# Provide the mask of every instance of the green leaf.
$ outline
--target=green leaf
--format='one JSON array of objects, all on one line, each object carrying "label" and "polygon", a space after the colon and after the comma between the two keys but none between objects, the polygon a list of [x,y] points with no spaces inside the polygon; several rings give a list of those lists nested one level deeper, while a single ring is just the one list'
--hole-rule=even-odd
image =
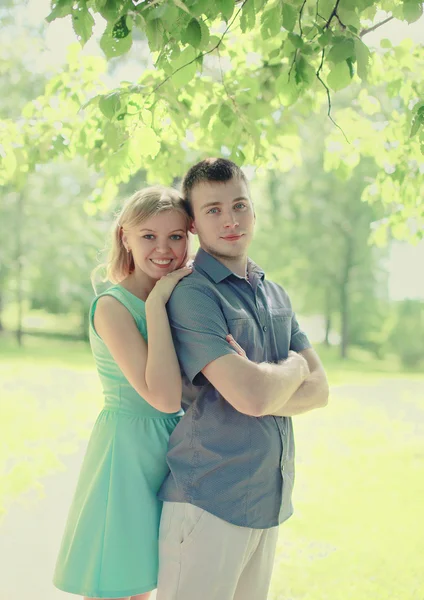
[{"label": "green leaf", "polygon": [[327,83],[334,91],[338,91],[348,86],[351,82],[351,77],[349,67],[345,61],[334,65],[327,77]]},{"label": "green leaf", "polygon": [[304,46],[304,42],[301,36],[297,34],[293,33],[289,33],[288,36],[288,40],[292,43],[295,48],[299,49],[303,47]]},{"label": "green leaf", "polygon": [[172,82],[178,89],[184,86],[192,80],[196,73],[197,67],[195,61],[197,53],[190,45],[178,56],[176,60],[171,63],[172,68],[175,73],[172,77]]},{"label": "green leaf", "polygon": [[424,123],[424,112],[418,112],[414,117],[412,121],[411,127],[410,136],[411,137],[415,136],[421,127]]},{"label": "green leaf", "polygon": [[108,148],[113,150],[113,152],[117,150],[120,144],[121,133],[119,129],[115,125],[111,123],[107,123],[104,130],[104,140]]},{"label": "green leaf", "polygon": [[96,0],[96,5],[97,9],[103,18],[110,23],[114,22],[118,19],[119,15],[120,7],[116,0]]},{"label": "green leaf", "polygon": [[357,64],[357,72],[362,81],[367,81],[368,69],[369,64],[370,60],[370,52],[367,46],[359,39],[355,39],[355,49]]},{"label": "green leaf", "polygon": [[335,43],[332,47],[330,51],[327,56],[328,61],[335,63],[335,64],[340,63],[351,57],[355,56],[355,45],[352,39],[346,39]]},{"label": "green leaf", "polygon": [[157,155],[160,149],[160,144],[157,136],[155,132],[152,128],[144,126],[138,126],[130,140],[129,149],[129,156],[137,163],[140,157],[145,157],[149,156],[153,158]]},{"label": "green leaf", "polygon": [[327,46],[330,42],[333,36],[332,32],[328,29],[318,38],[318,43],[319,43],[321,47],[323,47]]},{"label": "green leaf", "polygon": [[214,116],[217,112],[218,108],[216,104],[211,104],[204,112],[201,117],[200,120],[200,127],[203,129],[208,129],[212,116]]},{"label": "green leaf", "polygon": [[201,27],[197,19],[192,18],[184,32],[183,30],[181,37],[181,41],[185,44],[189,44],[195,48],[197,48],[201,45],[202,39],[202,32]]},{"label": "green leaf", "polygon": [[289,68],[286,66],[284,70],[281,74],[276,81],[276,90],[279,95],[280,101],[283,106],[290,106],[295,103],[299,96],[299,89],[297,85],[296,86],[295,76],[292,70],[291,74],[289,78]]},{"label": "green leaf", "polygon": [[90,39],[95,22],[93,17],[87,8],[85,2],[72,10],[72,20],[73,28],[82,46]]},{"label": "green leaf", "polygon": [[130,33],[130,29],[128,28],[126,15],[124,15],[113,25],[112,32],[112,37],[116,40],[120,40],[126,38]]},{"label": "green leaf", "polygon": [[185,12],[189,14],[190,14],[190,10],[187,7],[183,2],[182,0],[173,0],[173,1],[175,5],[176,6]]},{"label": "green leaf", "polygon": [[105,30],[100,40],[100,46],[103,51],[108,59],[123,55],[131,48],[132,42],[132,34],[130,33],[123,38],[119,39],[115,39],[113,35],[113,29],[111,25],[108,25]]},{"label": "green leaf", "polygon": [[214,4],[215,4],[216,8],[221,12],[225,21],[228,22],[232,15],[234,11],[235,5],[235,0],[215,0]]},{"label": "green leaf", "polygon": [[301,54],[296,61],[296,83],[298,84],[303,83],[307,85],[305,86],[310,86],[315,81],[316,75],[315,70],[306,60]]},{"label": "green leaf", "polygon": [[390,40],[387,38],[382,38],[380,42],[380,46],[383,48],[392,48],[392,44]]},{"label": "green leaf", "polygon": [[145,17],[146,21],[150,21],[156,19],[161,19],[164,15],[165,14],[167,9],[167,4],[164,4],[157,6],[150,9],[146,12]]},{"label": "green leaf", "polygon": [[209,42],[210,36],[210,32],[208,27],[203,20],[198,21],[201,31],[201,41],[199,47],[201,49],[205,49],[207,46]]},{"label": "green leaf", "polygon": [[404,19],[411,23],[416,21],[422,17],[423,13],[423,5],[421,0],[405,0],[403,4],[402,11]]},{"label": "green leaf", "polygon": [[57,0],[52,3],[52,10],[48,16],[46,17],[46,21],[49,23],[58,18],[62,18],[70,14],[71,14],[74,0]]},{"label": "green leaf", "polygon": [[297,16],[298,14],[294,7],[286,2],[284,2],[282,9],[282,24],[284,28],[288,31],[293,31],[297,21]]},{"label": "green leaf", "polygon": [[253,2],[249,0],[243,6],[240,21],[241,30],[244,34],[247,30],[251,30],[255,25],[256,20],[256,16],[255,7]]},{"label": "green leaf", "polygon": [[261,19],[261,33],[262,39],[266,40],[279,34],[281,27],[281,18],[282,20],[281,10],[279,5],[275,5],[274,7],[263,12]]},{"label": "green leaf", "polygon": [[104,116],[109,119],[112,119],[120,109],[121,105],[120,97],[118,92],[114,92],[106,96],[101,96],[99,99],[99,107]]},{"label": "green leaf", "polygon": [[218,116],[222,123],[228,127],[230,127],[234,119],[234,114],[232,110],[228,105],[229,104],[222,104],[220,108]]},{"label": "green leaf", "polygon": [[160,19],[154,19],[154,20],[146,22],[146,28],[145,28],[150,50],[154,52],[160,50],[163,45],[163,27],[162,23]]},{"label": "green leaf", "polygon": [[353,10],[346,7],[341,3],[337,10],[337,13],[340,18],[341,22],[346,26],[352,26],[358,31],[360,27],[360,19],[352,6]]}]

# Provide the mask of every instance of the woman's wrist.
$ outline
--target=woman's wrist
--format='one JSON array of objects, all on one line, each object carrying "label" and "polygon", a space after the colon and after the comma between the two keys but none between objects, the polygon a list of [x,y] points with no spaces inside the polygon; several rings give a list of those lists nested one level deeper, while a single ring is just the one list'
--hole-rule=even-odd
[{"label": "woman's wrist", "polygon": [[157,295],[151,294],[150,294],[146,300],[145,305],[146,311],[149,312],[153,312],[157,311],[160,312],[164,310],[166,303],[165,299]]}]

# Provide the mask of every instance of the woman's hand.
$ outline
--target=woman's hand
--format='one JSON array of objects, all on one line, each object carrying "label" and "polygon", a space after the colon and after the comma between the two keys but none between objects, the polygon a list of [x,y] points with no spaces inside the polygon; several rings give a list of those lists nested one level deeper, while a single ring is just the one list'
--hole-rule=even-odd
[{"label": "woman's hand", "polygon": [[230,334],[226,336],[226,339],[239,355],[245,358],[247,358],[247,356],[245,352],[241,346],[237,343],[231,334]]},{"label": "woman's hand", "polygon": [[167,274],[157,281],[154,287],[147,298],[147,302],[151,303],[159,301],[166,304],[177,283],[184,277],[188,275],[193,271],[192,267],[183,267]]}]

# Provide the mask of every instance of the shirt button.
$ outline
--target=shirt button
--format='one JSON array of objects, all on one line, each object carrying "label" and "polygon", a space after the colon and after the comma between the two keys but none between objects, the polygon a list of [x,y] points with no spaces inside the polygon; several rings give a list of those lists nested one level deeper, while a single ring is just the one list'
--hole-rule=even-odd
[{"label": "shirt button", "polygon": [[266,332],[267,330],[267,326],[263,326],[263,331]]}]

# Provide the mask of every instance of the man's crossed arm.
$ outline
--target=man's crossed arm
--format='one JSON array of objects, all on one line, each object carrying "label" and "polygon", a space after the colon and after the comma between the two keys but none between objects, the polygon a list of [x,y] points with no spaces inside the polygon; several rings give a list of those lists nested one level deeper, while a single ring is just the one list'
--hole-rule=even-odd
[{"label": "man's crossed arm", "polygon": [[307,412],[313,409],[326,406],[328,402],[329,389],[324,369],[317,354],[311,347],[298,353],[290,352],[289,357],[277,364],[263,363],[256,364],[241,356],[234,354],[227,354],[216,359],[205,366],[202,372],[223,397],[239,411],[245,414],[258,417],[267,415],[282,416],[291,416]]}]

